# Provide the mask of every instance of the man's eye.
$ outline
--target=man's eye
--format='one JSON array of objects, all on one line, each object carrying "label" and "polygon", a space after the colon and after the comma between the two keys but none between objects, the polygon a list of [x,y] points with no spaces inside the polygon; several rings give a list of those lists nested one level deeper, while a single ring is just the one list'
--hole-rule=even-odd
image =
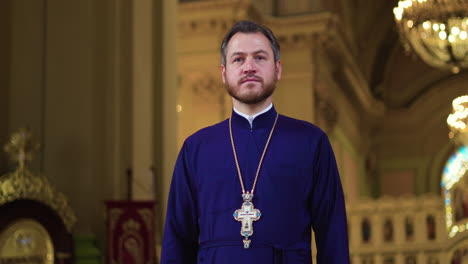
[{"label": "man's eye", "polygon": [[237,62],[242,62],[243,60],[243,59],[239,57],[237,58],[236,58],[232,61]]},{"label": "man's eye", "polygon": [[265,60],[265,57],[263,56],[257,56],[257,60]]}]

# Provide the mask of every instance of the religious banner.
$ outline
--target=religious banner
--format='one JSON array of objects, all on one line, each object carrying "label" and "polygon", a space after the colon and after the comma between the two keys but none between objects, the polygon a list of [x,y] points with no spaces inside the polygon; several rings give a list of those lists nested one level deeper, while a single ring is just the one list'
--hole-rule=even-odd
[{"label": "religious banner", "polygon": [[106,201],[107,213],[107,234],[108,264],[155,264],[155,259],[154,202],[150,201]]}]

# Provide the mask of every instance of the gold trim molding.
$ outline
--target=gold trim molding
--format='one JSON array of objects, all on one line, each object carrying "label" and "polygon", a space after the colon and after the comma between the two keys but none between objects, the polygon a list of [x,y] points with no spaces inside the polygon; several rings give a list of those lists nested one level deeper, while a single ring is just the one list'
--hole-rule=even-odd
[{"label": "gold trim molding", "polygon": [[65,195],[58,191],[51,185],[46,177],[42,175],[37,175],[30,171],[27,166],[27,161],[31,161],[34,155],[34,152],[38,150],[39,144],[34,141],[31,133],[28,129],[22,128],[18,132],[13,134],[9,142],[5,147],[5,150],[9,155],[12,160],[18,162],[18,167],[14,172],[0,176],[0,206],[16,200],[33,200],[41,202],[55,211],[61,218],[70,233],[77,219],[73,211],[69,205]]}]

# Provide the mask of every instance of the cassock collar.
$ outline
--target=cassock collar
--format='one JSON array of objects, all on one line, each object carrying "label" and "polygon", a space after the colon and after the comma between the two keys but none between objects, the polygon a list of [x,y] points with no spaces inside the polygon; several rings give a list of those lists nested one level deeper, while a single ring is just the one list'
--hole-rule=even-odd
[{"label": "cassock collar", "polygon": [[252,122],[252,128],[250,125],[249,121],[245,117],[240,115],[233,110],[232,113],[232,121],[234,125],[239,126],[242,128],[253,130],[261,128],[271,128],[276,117],[277,112],[276,111],[274,106],[273,106],[267,111],[257,116],[256,116]]}]

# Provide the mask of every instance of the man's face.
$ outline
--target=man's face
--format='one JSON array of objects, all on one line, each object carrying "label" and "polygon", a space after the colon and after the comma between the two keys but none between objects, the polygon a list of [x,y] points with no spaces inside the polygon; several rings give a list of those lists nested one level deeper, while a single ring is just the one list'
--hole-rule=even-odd
[{"label": "man's face", "polygon": [[279,60],[275,62],[274,54],[268,39],[261,33],[236,33],[230,40],[227,46],[226,57],[226,65],[221,65],[223,83],[224,83],[229,94],[236,100],[245,104],[253,105],[262,102],[273,94],[277,80],[281,79],[281,64]]}]

